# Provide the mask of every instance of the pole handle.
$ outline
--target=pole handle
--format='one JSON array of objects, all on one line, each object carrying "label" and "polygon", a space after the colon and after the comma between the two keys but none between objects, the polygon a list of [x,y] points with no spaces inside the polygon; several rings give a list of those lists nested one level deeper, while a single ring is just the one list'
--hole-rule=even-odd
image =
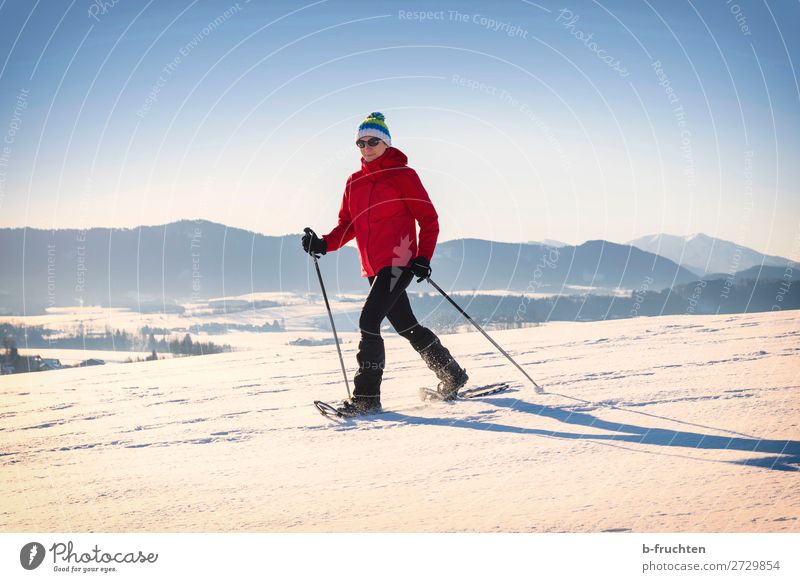
[{"label": "pole handle", "polygon": [[[310,235],[315,238],[319,238],[315,231],[309,227],[304,228],[304,234]],[[314,253],[311,252],[311,251],[309,246],[309,250],[308,254],[316,259],[320,258],[321,255]]]}]

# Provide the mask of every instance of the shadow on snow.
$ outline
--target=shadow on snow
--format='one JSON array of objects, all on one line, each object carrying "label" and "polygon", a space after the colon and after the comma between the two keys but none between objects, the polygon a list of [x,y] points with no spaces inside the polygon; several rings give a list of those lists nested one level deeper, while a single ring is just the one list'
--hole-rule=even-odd
[{"label": "shadow on snow", "polygon": [[499,407],[553,419],[566,424],[610,431],[615,434],[590,434],[518,427],[488,421],[484,422],[472,420],[416,417],[400,413],[388,412],[380,415],[380,419],[422,425],[448,426],[478,430],[534,435],[566,439],[632,443],[668,447],[765,453],[774,453],[770,457],[723,462],[784,471],[800,471],[800,441],[731,437],[642,426],[603,420],[596,415],[566,410],[561,408],[534,404],[510,398],[494,398],[485,402]]}]

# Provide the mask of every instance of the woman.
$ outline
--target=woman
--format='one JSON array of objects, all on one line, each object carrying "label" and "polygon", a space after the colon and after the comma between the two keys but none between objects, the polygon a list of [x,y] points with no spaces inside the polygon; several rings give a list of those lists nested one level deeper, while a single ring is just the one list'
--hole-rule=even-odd
[{"label": "woman", "polygon": [[[321,238],[309,233],[302,238],[302,246],[305,252],[324,254],[339,249],[355,236],[361,263],[361,275],[368,278],[370,289],[360,315],[359,324],[361,336],[357,354],[358,370],[355,375],[353,396],[337,410],[346,417],[381,412],[380,388],[385,362],[384,344],[380,331],[382,321],[387,317],[399,335],[405,337],[439,379],[438,392],[446,399],[454,398],[459,390],[468,380],[467,370],[462,369],[432,331],[418,323],[412,311],[406,289],[415,275],[419,282],[431,275],[430,265],[439,232],[438,215],[416,172],[407,165],[407,156],[391,145],[391,136],[382,114],[374,111],[358,127],[356,144],[362,154],[361,169],[348,177],[339,213],[337,226]],[[420,224],[417,243],[416,223]]]}]

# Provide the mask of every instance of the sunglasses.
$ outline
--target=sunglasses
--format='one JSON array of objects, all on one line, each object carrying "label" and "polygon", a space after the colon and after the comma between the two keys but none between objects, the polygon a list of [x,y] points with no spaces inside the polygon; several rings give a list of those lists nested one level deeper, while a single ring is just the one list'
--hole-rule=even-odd
[{"label": "sunglasses", "polygon": [[382,140],[378,138],[373,137],[368,140],[359,140],[355,142],[357,146],[362,149],[368,145],[370,147],[374,147],[379,144]]}]

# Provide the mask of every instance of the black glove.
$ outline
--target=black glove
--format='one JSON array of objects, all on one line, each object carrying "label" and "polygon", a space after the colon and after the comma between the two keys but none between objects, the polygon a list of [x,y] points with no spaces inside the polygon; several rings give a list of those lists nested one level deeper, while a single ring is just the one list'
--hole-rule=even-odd
[{"label": "black glove", "polygon": [[302,247],[306,253],[315,254],[319,253],[323,255],[327,253],[327,244],[324,239],[319,238],[314,232],[307,228],[305,234],[302,239]]},{"label": "black glove", "polygon": [[416,282],[420,282],[427,278],[431,275],[432,271],[429,260],[423,256],[418,256],[411,261],[412,262],[408,265],[416,277],[420,277]]}]

